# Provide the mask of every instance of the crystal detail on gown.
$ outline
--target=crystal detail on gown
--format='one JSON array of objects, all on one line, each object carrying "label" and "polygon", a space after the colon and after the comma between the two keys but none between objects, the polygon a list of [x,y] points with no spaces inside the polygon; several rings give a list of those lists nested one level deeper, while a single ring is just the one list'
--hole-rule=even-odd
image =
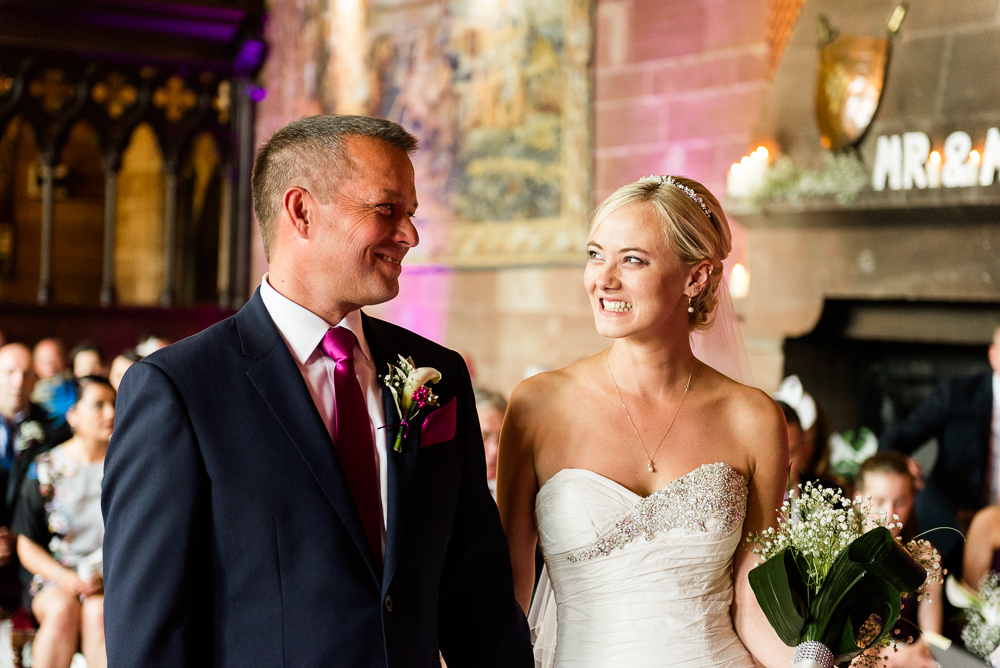
[{"label": "crystal detail on gown", "polygon": [[[563,469],[547,480],[536,495],[535,514],[540,545],[546,565],[529,613],[537,667],[549,668],[754,668],[755,663],[735,632],[730,609],[733,598],[733,558],[740,546],[747,497],[746,484],[738,472],[723,464],[707,464],[675,480],[648,497],[643,497],[614,481],[586,469]],[[590,553],[603,540],[608,553],[596,552],[589,558],[573,561],[567,557]]]},{"label": "crystal detail on gown", "polygon": [[658,533],[682,527],[692,531],[706,531],[706,522],[711,519],[721,520],[716,530],[728,535],[744,520],[747,497],[747,484],[745,479],[726,464],[718,463],[705,465],[669,483],[658,491],[643,499],[606,534],[588,548],[570,554],[566,557],[571,563],[608,555],[639,537],[650,540]]}]

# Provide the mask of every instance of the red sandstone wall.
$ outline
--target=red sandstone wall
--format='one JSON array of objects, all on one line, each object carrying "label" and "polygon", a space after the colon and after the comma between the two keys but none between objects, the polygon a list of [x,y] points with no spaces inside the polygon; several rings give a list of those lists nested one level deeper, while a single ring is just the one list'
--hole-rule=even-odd
[{"label": "red sandstone wall", "polygon": [[596,201],[600,201],[616,187],[651,173],[681,174],[703,182],[711,190],[723,198],[726,171],[752,147],[753,133],[766,83],[767,56],[766,37],[767,0],[597,0],[595,114]]}]

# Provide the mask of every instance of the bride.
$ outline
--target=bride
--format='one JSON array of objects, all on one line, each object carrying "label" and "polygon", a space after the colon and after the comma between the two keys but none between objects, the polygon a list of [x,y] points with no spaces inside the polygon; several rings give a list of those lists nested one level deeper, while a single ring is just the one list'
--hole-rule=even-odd
[{"label": "bride", "polygon": [[[614,340],[610,349],[560,370],[535,376],[521,383],[513,394],[501,437],[497,500],[510,547],[517,598],[527,612],[535,579],[535,546],[539,544],[546,565],[531,612],[538,664],[567,668],[657,667],[740,668],[788,666],[793,652],[782,644],[759,609],[746,577],[756,558],[746,550],[745,536],[771,525],[782,499],[788,462],[787,436],[781,411],[766,394],[732,380],[694,356],[691,335],[711,328],[718,300],[727,300],[721,266],[731,247],[730,227],[718,202],[700,183],[680,177],[651,176],[619,189],[596,210],[589,240],[589,259],[584,275],[599,334]],[[556,605],[547,607],[550,583]]]}]

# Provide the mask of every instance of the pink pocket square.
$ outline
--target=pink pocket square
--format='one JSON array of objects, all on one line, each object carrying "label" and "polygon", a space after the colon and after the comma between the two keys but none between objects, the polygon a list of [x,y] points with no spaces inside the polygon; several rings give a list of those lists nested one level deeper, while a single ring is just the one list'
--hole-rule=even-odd
[{"label": "pink pocket square", "polygon": [[456,429],[456,419],[457,411],[455,398],[454,397],[443,406],[428,415],[422,424],[420,447],[425,447],[448,441],[455,437]]}]

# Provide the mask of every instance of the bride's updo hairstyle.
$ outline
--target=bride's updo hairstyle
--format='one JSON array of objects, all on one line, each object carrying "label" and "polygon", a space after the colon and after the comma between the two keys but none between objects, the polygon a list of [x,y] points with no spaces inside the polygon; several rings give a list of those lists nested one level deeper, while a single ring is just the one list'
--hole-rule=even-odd
[{"label": "bride's updo hairstyle", "polygon": [[[591,237],[603,220],[613,212],[635,204],[648,203],[654,211],[669,244],[685,264],[692,267],[704,261],[711,262],[711,271],[707,288],[692,299],[693,312],[689,314],[688,326],[690,330],[703,330],[711,326],[717,301],[717,289],[723,277],[723,261],[731,251],[731,233],[727,219],[717,199],[699,182],[680,176],[649,176],[620,188],[607,198],[595,211],[590,233]],[[699,197],[707,212],[702,207],[694,196]]]}]

